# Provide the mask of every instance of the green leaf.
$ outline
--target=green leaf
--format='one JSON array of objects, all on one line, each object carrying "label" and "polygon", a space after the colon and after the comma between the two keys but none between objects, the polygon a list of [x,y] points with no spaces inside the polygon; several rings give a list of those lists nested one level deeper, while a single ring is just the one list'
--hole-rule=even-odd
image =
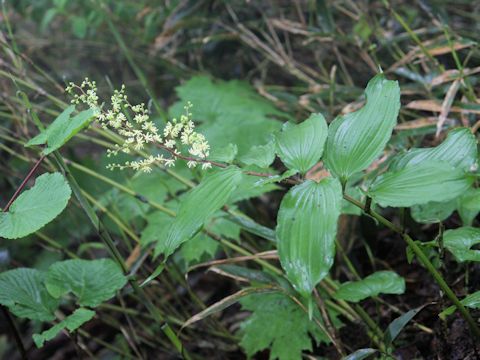
[{"label": "green leaf", "polygon": [[288,168],[297,170],[304,174],[318,162],[322,156],[328,131],[327,124],[322,114],[312,114],[307,120],[297,125],[290,123],[285,123],[283,127],[282,132],[277,135],[276,140],[276,146],[277,152],[282,161]]},{"label": "green leaf", "polygon": [[[480,308],[480,291],[478,291],[474,293],[467,296],[463,299],[461,301],[462,304],[467,307],[471,308],[476,309]],[[454,313],[457,309],[455,305],[453,305],[443,310],[439,315],[440,319],[444,319],[448,316]]]},{"label": "green leaf", "polygon": [[80,39],[83,39],[86,35],[88,27],[88,23],[86,18],[77,16],[74,16],[72,22],[72,31],[75,36]]},{"label": "green leaf", "polygon": [[[258,352],[266,349],[270,350],[269,360],[277,359],[284,360],[301,359],[303,350],[312,350],[312,343],[311,336],[316,340],[317,344],[321,341],[328,342],[328,337],[318,327],[313,321],[309,321],[308,316],[301,308],[285,295],[277,293],[269,294],[255,294],[244,298],[240,301],[244,310],[253,311],[250,316],[241,326],[242,339],[240,343],[249,358]],[[336,318],[332,316],[334,326],[339,327],[340,323]]]},{"label": "green leaf", "polygon": [[396,123],[400,105],[400,89],[397,82],[386,80],[383,74],[379,74],[370,80],[365,91],[366,105],[358,111],[337,117],[330,125],[328,134],[325,158],[326,166],[344,182],[353,174],[365,169],[380,155],[391,136],[392,131]]},{"label": "green leaf", "polygon": [[471,188],[457,199],[457,210],[462,220],[464,226],[471,226],[474,220],[480,211],[480,189],[476,188],[477,189]]},{"label": "green leaf", "polygon": [[188,100],[194,104],[192,110],[195,121],[201,123],[196,129],[207,137],[212,149],[224,147],[231,143],[238,145],[238,158],[250,152],[252,146],[266,143],[274,132],[281,128],[281,123],[273,117],[287,117],[287,115],[278,110],[269,102],[257,94],[254,88],[244,81],[215,81],[206,76],[196,76],[175,89],[180,99],[169,111],[171,117],[178,117],[184,112],[183,107]]},{"label": "green leaf", "polygon": [[90,310],[82,308],[79,308],[70,315],[60,322],[49,329],[44,331],[40,334],[33,334],[33,339],[37,347],[39,348],[43,347],[44,343],[55,338],[63,329],[67,329],[71,332],[77,329],[85,323],[92,319],[95,315],[95,311]]},{"label": "green leaf", "polygon": [[95,307],[114,296],[116,291],[120,290],[126,284],[127,280],[118,265],[112,259],[85,260],[77,259],[54,263],[48,270],[45,282],[48,291],[53,297],[58,298],[71,291],[78,299],[78,303],[82,306]]},{"label": "green leaf", "polygon": [[275,158],[275,142],[271,141],[264,145],[258,145],[254,146],[243,156],[238,159],[245,165],[255,165],[261,168],[268,168],[273,162]]},{"label": "green leaf", "polygon": [[237,167],[229,167],[208,176],[196,187],[187,194],[181,203],[176,217],[169,227],[165,237],[159,241],[155,250],[156,254],[163,253],[167,257],[173,253],[181,244],[190,239],[199,231],[206,221],[228,201],[233,192],[239,184],[242,178],[242,173]]},{"label": "green leaf", "polygon": [[355,351],[355,352],[350,354],[347,356],[342,359],[344,360],[361,360],[365,359],[371,355],[372,355],[379,351],[378,350],[371,348],[363,348],[365,349],[360,349]]},{"label": "green leaf", "polygon": [[180,252],[187,266],[189,266],[193,263],[200,261],[205,254],[209,255],[209,259],[213,258],[218,250],[219,246],[218,242],[214,240],[205,234],[200,233],[195,236],[189,240],[184,243],[181,247]]},{"label": "green leaf", "polygon": [[220,162],[230,163],[234,160],[236,155],[237,155],[238,151],[237,145],[229,143],[227,146],[219,148],[218,147],[211,150],[209,157],[209,160]]},{"label": "green leaf", "polygon": [[46,144],[47,146],[42,153],[47,155],[58,149],[62,146],[75,135],[84,128],[90,124],[94,116],[94,109],[89,109],[81,112],[72,118],[70,116],[75,109],[73,105],[63,111],[48,127],[48,128],[29,141],[25,146],[40,145]]},{"label": "green leaf", "polygon": [[390,346],[404,328],[426,305],[424,305],[417,308],[408,311],[392,321],[389,325],[385,332],[384,337],[385,345]]},{"label": "green leaf", "polygon": [[448,251],[452,253],[458,262],[473,261],[480,261],[480,250],[470,249],[475,245],[480,243],[480,229],[471,227],[462,227],[457,229],[444,231],[443,240],[444,246]]},{"label": "green leaf", "polygon": [[416,222],[423,223],[436,223],[442,221],[446,219],[455,211],[456,207],[456,199],[450,201],[444,202],[429,202],[425,204],[421,205],[416,205],[411,208],[411,213],[412,217]]},{"label": "green leaf", "polygon": [[286,272],[288,278],[296,290],[304,296],[309,297],[314,287],[327,275],[334,261],[335,251],[335,240],[337,228],[337,221],[340,214],[342,199],[342,190],[339,181],[333,178],[325,178],[319,183],[309,180],[290,189],[281,202],[280,209],[278,214],[276,231],[279,255],[282,266]]},{"label": "green leaf", "polygon": [[282,174],[270,176],[268,177],[262,178],[256,181],[254,185],[257,186],[264,186],[264,185],[282,181],[297,174],[299,170],[293,169],[289,169],[291,170],[288,170]]},{"label": "green leaf", "polygon": [[418,148],[412,149],[405,153],[396,156],[394,160],[390,166],[390,170],[398,170],[416,164],[432,161],[441,161],[448,162],[451,166],[468,171],[477,162],[477,142],[475,137],[468,128],[459,128],[449,132],[446,139],[438,146],[431,148]]},{"label": "green leaf", "polygon": [[378,271],[361,280],[357,281],[348,282],[341,284],[335,294],[336,299],[346,300],[352,302],[358,302],[367,298],[379,295],[380,293],[389,294],[402,294],[405,290],[405,282],[403,278],[394,272],[390,271]]},{"label": "green leaf", "polygon": [[42,175],[37,178],[33,187],[25,191],[13,202],[8,211],[0,213],[0,237],[11,239],[24,237],[38,230],[56,218],[65,208],[71,195],[71,189],[62,174],[58,173],[47,173]]},{"label": "green leaf", "polygon": [[473,181],[473,177],[469,176],[460,169],[454,168],[449,164],[445,162],[435,161],[431,161],[423,163],[415,164],[396,171],[389,171],[377,178],[370,187],[368,193],[373,199],[382,206],[405,207],[424,204],[432,201],[443,202],[454,199],[459,196],[470,187]]},{"label": "green leaf", "polygon": [[58,300],[53,298],[47,291],[44,284],[45,274],[39,270],[24,268],[20,268],[0,273],[0,304],[8,307],[11,312],[19,317],[43,321],[50,321],[55,318],[54,313],[59,304]]}]

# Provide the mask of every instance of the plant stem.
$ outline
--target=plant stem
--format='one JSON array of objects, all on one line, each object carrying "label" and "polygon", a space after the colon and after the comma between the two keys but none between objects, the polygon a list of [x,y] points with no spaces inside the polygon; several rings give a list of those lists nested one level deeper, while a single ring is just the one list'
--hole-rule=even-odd
[{"label": "plant stem", "polygon": [[45,157],[43,154],[37,161],[35,164],[26,176],[15,192],[6,205],[3,210],[3,212],[7,212],[10,207],[15,200],[19,195],[33,175],[44,159]]},{"label": "plant stem", "polygon": [[414,240],[400,228],[373,210],[371,209],[366,209],[363,203],[345,194],[344,195],[344,199],[365,211],[368,210],[366,214],[371,216],[385,226],[397,233],[401,235],[404,240],[413,251],[420,261],[425,267],[446,295],[458,309],[469,326],[471,331],[474,336],[480,339],[480,330],[478,326],[468,310],[460,301],[441,275],[435,268],[428,258]]}]

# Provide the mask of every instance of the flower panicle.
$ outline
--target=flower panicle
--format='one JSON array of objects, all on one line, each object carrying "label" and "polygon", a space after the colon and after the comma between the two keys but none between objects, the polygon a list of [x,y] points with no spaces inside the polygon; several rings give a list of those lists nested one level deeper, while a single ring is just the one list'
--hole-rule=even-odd
[{"label": "flower panicle", "polygon": [[[129,101],[124,84],[114,91],[110,98],[110,105],[107,109],[103,104],[99,104],[99,99],[96,82],[86,78],[80,85],[70,82],[65,90],[72,97],[71,103],[75,105],[84,105],[94,110],[96,122],[103,128],[114,132],[122,138],[122,142],[107,150],[107,157],[116,156],[120,153],[138,155],[138,159],[121,163],[111,163],[106,167],[112,170],[117,169],[121,170],[130,169],[147,173],[152,171],[152,166],[159,165],[169,167],[174,166],[178,157],[187,160],[187,167],[192,168],[200,164],[203,170],[211,167],[211,163],[206,160],[209,155],[210,147],[204,135],[196,132],[191,110],[193,106],[189,101],[184,107],[185,113],[181,115],[179,119],[175,118],[167,122],[163,130],[159,130],[156,124],[150,119],[149,112],[144,103],[132,105]],[[168,155],[146,155],[144,151],[146,147],[151,145],[167,150]],[[182,149],[187,149],[188,154],[182,155]]]}]

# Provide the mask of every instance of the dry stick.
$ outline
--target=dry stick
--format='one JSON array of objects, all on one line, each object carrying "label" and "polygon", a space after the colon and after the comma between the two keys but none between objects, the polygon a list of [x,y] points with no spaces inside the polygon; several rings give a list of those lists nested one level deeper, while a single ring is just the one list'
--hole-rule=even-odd
[{"label": "dry stick", "polygon": [[[3,306],[1,306],[2,311],[10,327],[12,332],[18,349],[21,355],[22,359],[27,359],[26,351],[18,329],[17,329],[14,321],[7,309]],[[31,169],[17,189],[4,208],[2,212],[7,212],[12,204],[19,195],[33,175],[46,156],[42,155]]]},{"label": "dry stick", "polygon": [[344,199],[363,210],[366,214],[371,216],[379,222],[393,231],[399,234],[413,251],[417,257],[433,277],[439,286],[460,312],[468,324],[473,335],[480,339],[480,330],[470,313],[460,301],[441,275],[435,268],[428,258],[414,240],[400,228],[370,208],[366,207],[363,203],[345,194],[343,195]]}]

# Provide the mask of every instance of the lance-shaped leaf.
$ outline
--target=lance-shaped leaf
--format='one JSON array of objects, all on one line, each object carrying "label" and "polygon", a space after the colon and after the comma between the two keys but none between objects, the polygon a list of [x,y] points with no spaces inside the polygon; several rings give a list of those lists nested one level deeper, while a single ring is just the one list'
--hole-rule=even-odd
[{"label": "lance-shaped leaf", "polygon": [[358,302],[370,297],[379,295],[380,293],[389,294],[402,294],[405,290],[405,282],[403,278],[394,272],[390,271],[378,271],[359,281],[348,282],[341,284],[341,285],[335,294],[336,299],[346,300],[352,302]]},{"label": "lance-shaped leaf", "polygon": [[480,229],[471,227],[462,227],[457,229],[444,231],[443,238],[444,247],[450,251],[455,257],[458,262],[471,261],[480,261],[480,251],[478,250],[472,249],[472,247],[480,243]]},{"label": "lance-shaped leaf", "polygon": [[94,117],[94,109],[89,109],[81,112],[77,115],[71,118],[70,115],[76,108],[72,105],[63,111],[48,127],[48,128],[32,139],[25,146],[39,145],[46,144],[47,146],[43,151],[43,155],[47,155],[58,149],[62,146],[76,134],[91,123]]},{"label": "lance-shaped leaf", "polygon": [[71,190],[65,178],[59,173],[48,173],[40,176],[36,179],[35,184],[32,188],[23,192],[13,203],[7,212],[0,212],[0,237],[11,239],[20,238],[28,235],[38,230],[58,216],[65,208],[71,195]]},{"label": "lance-shaped leaf", "polygon": [[232,194],[239,184],[242,179],[242,174],[239,168],[234,167],[230,167],[212,174],[206,178],[183,199],[176,217],[171,224],[164,239],[160,240],[156,248],[156,254],[163,253],[167,257],[172,254],[181,244],[190,239],[197,233],[208,219],[217,211],[226,204]]},{"label": "lance-shaped leaf", "polygon": [[322,114],[312,114],[307,120],[297,125],[290,123],[285,123],[283,127],[282,132],[278,134],[276,139],[277,147],[277,152],[282,161],[288,168],[297,170],[304,174],[319,161],[323,153],[325,141],[327,137],[328,130],[326,122]]},{"label": "lance-shaped leaf", "polygon": [[414,148],[403,154],[397,155],[389,168],[391,170],[397,170],[408,166],[425,162],[435,160],[448,162],[453,167],[469,170],[477,161],[477,142],[475,137],[468,128],[459,128],[449,132],[446,139],[438,146],[430,148]]},{"label": "lance-shaped leaf", "polygon": [[111,259],[86,260],[78,259],[55,262],[48,270],[45,282],[47,290],[53,297],[58,298],[70,292],[74,294],[78,299],[78,303],[82,306],[96,307],[104,301],[108,300],[114,296],[116,291],[120,290],[126,284],[127,280],[118,265]]},{"label": "lance-shaped leaf", "polygon": [[47,291],[44,284],[44,273],[38,270],[25,268],[19,268],[0,273],[0,304],[7,306],[12,313],[19,317],[32,319],[33,320],[50,321],[55,318],[54,313],[60,302],[51,296]]},{"label": "lance-shaped leaf", "polygon": [[305,296],[309,296],[316,284],[326,276],[333,263],[335,254],[335,240],[337,228],[337,221],[342,207],[342,189],[339,181],[334,178],[326,178],[318,183],[309,180],[290,189],[281,202],[280,209],[278,215],[276,231],[280,261],[290,281],[298,292]]},{"label": "lance-shaped leaf", "polygon": [[473,181],[473,177],[467,174],[461,169],[452,167],[449,163],[438,161],[431,161],[407,166],[408,167],[395,171],[389,171],[377,178],[370,187],[368,193],[374,200],[382,206],[405,207],[424,204],[432,201],[439,202],[443,202],[451,200],[459,196],[470,187]]},{"label": "lance-shaped leaf", "polygon": [[370,80],[365,91],[366,103],[360,110],[338,117],[330,124],[326,148],[325,161],[328,168],[343,181],[347,180],[351,175],[365,169],[380,155],[391,136],[392,131],[396,123],[400,105],[400,89],[397,82],[386,80],[383,74],[379,74]]},{"label": "lance-shaped leaf", "polygon": [[92,319],[95,314],[95,311],[90,310],[82,308],[79,308],[72,313],[59,323],[55,325],[49,329],[45,331],[40,334],[33,334],[33,339],[37,347],[39,348],[43,347],[45,341],[51,340],[57,336],[62,330],[67,329],[71,332],[77,329],[85,323]]}]

